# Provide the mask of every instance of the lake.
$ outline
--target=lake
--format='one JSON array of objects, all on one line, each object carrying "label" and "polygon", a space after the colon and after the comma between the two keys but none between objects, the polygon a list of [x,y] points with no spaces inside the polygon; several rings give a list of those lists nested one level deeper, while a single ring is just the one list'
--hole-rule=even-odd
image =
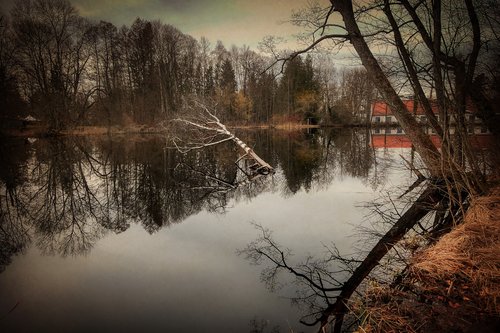
[{"label": "lake", "polygon": [[262,266],[253,265],[237,253],[260,235],[255,224],[272,230],[275,241],[294,252],[296,259],[325,254],[325,244],[334,244],[342,254],[357,253],[368,246],[358,229],[368,225],[366,204],[389,190],[401,194],[415,178],[405,165],[399,154],[412,161],[412,149],[395,145],[388,147],[373,146],[370,133],[365,129],[345,130],[273,131],[241,131],[237,134],[277,171],[273,174],[247,181],[245,174],[235,163],[241,151],[231,142],[208,149],[192,151],[184,155],[167,147],[162,136],[71,137],[48,139],[3,139],[1,145],[0,197],[1,201],[0,256],[0,330],[4,332],[86,332],[90,331],[199,332],[298,332],[315,330],[298,323],[305,311],[289,302],[295,291],[290,285],[271,293],[261,279]]}]

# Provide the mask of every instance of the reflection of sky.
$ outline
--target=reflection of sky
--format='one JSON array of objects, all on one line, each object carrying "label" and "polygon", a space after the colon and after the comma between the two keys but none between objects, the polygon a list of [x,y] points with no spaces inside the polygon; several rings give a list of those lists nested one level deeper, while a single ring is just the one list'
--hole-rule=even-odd
[{"label": "reflection of sky", "polygon": [[[12,321],[42,331],[126,331],[217,332],[250,331],[248,324],[254,316],[270,321],[270,327],[279,324],[283,330],[290,325],[296,331],[305,329],[298,324],[299,310],[290,307],[289,300],[268,292],[259,277],[262,267],[253,266],[236,254],[236,249],[241,249],[259,235],[250,222],[258,223],[274,231],[276,241],[296,252],[298,260],[308,254],[318,255],[324,252],[323,244],[335,243],[342,253],[350,253],[356,240],[354,226],[362,224],[366,212],[356,205],[376,197],[382,188],[375,189],[359,180],[345,175],[320,190],[300,191],[285,198],[277,190],[261,194],[249,201],[243,200],[231,203],[226,214],[218,215],[201,212],[152,235],[136,224],[121,234],[110,234],[98,242],[88,255],[67,258],[42,256],[32,247],[25,255],[17,257],[0,276],[0,313],[5,313],[19,301],[19,305],[3,322],[7,328]],[[401,153],[409,153],[403,149],[399,151],[377,151],[379,166],[385,168],[389,182],[396,184],[409,181],[408,172],[391,159]]]},{"label": "reflection of sky", "polygon": [[110,235],[97,243],[88,256],[71,258],[41,257],[33,248],[24,256],[17,258],[0,277],[0,312],[19,301],[21,305],[7,318],[23,323],[22,318],[30,318],[29,324],[38,323],[54,330],[97,329],[96,322],[108,329],[128,329],[138,324],[144,330],[160,327],[169,331],[183,332],[204,331],[240,331],[255,316],[266,319],[285,328],[288,324],[303,329],[297,324],[298,312],[290,307],[289,301],[268,292],[259,280],[260,267],[252,266],[234,252],[257,237],[257,232],[249,222],[259,223],[273,230],[277,241],[299,253],[317,253],[323,251],[322,243],[329,244],[333,241],[341,248],[348,248],[352,240],[347,235],[353,234],[352,226],[345,222],[357,222],[364,214],[353,207],[353,202],[367,200],[374,195],[356,179],[347,179],[332,184],[327,190],[306,192],[302,191],[286,199],[275,193],[266,193],[248,202],[238,203],[224,215],[201,213],[190,217],[182,223],[166,228],[151,236],[137,225],[118,235]]}]

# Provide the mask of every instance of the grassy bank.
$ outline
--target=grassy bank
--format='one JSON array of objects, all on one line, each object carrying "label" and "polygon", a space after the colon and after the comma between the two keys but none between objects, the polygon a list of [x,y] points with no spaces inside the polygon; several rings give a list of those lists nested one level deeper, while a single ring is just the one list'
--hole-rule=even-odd
[{"label": "grassy bank", "polygon": [[408,273],[397,287],[374,285],[370,286],[363,297],[353,302],[353,308],[363,323],[357,332],[500,332],[500,306],[497,301],[500,294],[500,186],[496,185],[488,195],[475,199],[467,212],[463,223],[441,238],[438,242],[418,252],[411,258]]},{"label": "grassy bank", "polygon": [[269,129],[290,130],[297,130],[313,128],[319,128],[322,126],[318,125],[309,125],[300,123],[290,122],[285,122],[287,123],[267,124],[252,124],[242,125],[236,124],[232,125],[228,125],[229,128],[240,129]]},{"label": "grassy bank", "polygon": [[105,126],[78,126],[62,130],[56,133],[52,132],[45,126],[30,126],[20,129],[8,129],[3,131],[1,135],[16,137],[34,137],[57,136],[73,135],[78,136],[106,135],[110,134],[114,135],[133,134],[155,134],[160,133],[164,130],[158,126],[134,125],[128,126],[113,126],[109,127]]},{"label": "grassy bank", "polygon": [[[95,135],[106,135],[110,134],[114,135],[133,134],[156,134],[164,132],[164,128],[160,126],[153,126],[133,124],[126,126],[113,126],[109,127],[105,126],[77,126],[62,130],[56,133],[51,133],[49,129],[45,126],[40,125],[36,126],[29,126],[19,129],[4,129],[1,134],[4,136],[17,137],[41,137],[53,135],[74,135],[78,136]],[[320,125],[309,125],[300,123],[288,122],[287,123],[271,124],[228,124],[227,127],[233,129],[268,129],[289,130],[291,131],[314,128],[320,128]]]}]

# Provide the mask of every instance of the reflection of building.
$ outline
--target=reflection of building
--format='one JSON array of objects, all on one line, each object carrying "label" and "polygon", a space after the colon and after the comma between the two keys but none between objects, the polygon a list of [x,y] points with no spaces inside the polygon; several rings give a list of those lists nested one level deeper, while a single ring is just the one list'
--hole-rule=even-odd
[{"label": "reflection of building", "polygon": [[[371,110],[371,122],[375,124],[397,124],[397,120],[393,114],[389,105],[383,101],[376,101],[372,103]],[[417,103],[412,99],[404,100],[403,101],[408,111],[415,116],[418,121],[423,124],[427,124],[427,117],[421,104]],[[465,123],[473,125],[480,125],[481,121],[474,115],[476,113],[472,104],[468,102],[465,114]],[[438,120],[439,122],[439,114],[436,102],[431,101],[431,107],[433,112]],[[455,121],[451,119],[450,121],[452,125]]]},{"label": "reflection of building", "polygon": [[[374,134],[403,135],[404,133],[403,129],[397,126],[398,123],[389,105],[382,101],[376,101],[372,103],[371,110],[371,120],[372,124],[387,125],[392,125],[381,127],[376,125],[372,132]],[[468,104],[466,111],[465,118],[468,134],[490,134],[487,127],[483,124],[481,122],[479,118],[475,116],[474,108],[472,104]],[[427,117],[421,104],[415,102],[414,100],[409,99],[403,101],[408,111],[415,116],[418,121],[423,125],[427,124]],[[432,110],[439,122],[439,114],[437,104],[433,101],[431,101]],[[450,134],[454,134],[455,128],[453,127],[454,119],[450,120],[451,127],[449,128]],[[435,134],[434,130],[429,126],[424,130],[429,134]]]},{"label": "reflection of building", "polygon": [[[371,136],[370,143],[373,148],[411,148],[412,144],[411,140],[404,134],[387,134],[385,133],[379,134],[372,130],[372,134]],[[472,147],[479,149],[487,148],[492,146],[494,142],[494,138],[490,133],[485,135],[471,135],[469,139]],[[437,135],[430,135],[430,139],[437,148],[440,148],[441,142]]]}]

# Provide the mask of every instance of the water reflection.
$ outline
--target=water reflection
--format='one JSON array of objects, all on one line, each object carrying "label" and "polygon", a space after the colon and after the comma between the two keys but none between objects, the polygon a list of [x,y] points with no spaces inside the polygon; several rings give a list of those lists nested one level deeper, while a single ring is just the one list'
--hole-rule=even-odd
[{"label": "water reflection", "polygon": [[[326,247],[322,256],[307,256],[301,262],[293,259],[293,251],[275,241],[271,231],[259,224],[255,224],[261,235],[240,251],[251,263],[264,266],[261,273],[261,278],[270,290],[275,290],[277,284],[280,288],[294,284],[296,289],[291,301],[302,307],[304,315],[301,320],[304,325],[316,327],[316,331],[323,332],[330,329],[334,332],[348,331],[351,325],[364,318],[346,317],[350,310],[349,299],[389,252],[409,233],[409,238],[416,237],[427,238],[430,242],[435,241],[436,237],[462,218],[460,210],[470,204],[466,191],[447,191],[444,180],[427,179],[419,170],[415,169],[416,182],[399,195],[403,182],[388,195],[388,201],[384,203],[374,201],[370,204],[374,220],[383,221],[390,227],[381,234],[371,233],[376,242],[363,258],[341,255],[335,244]],[[373,156],[377,156],[377,161],[370,159],[370,154],[364,155],[362,149],[356,154],[351,155],[351,162],[359,158],[367,157],[364,161],[373,162],[374,175],[372,184],[378,184],[377,166],[381,164],[386,171],[391,167],[391,158],[386,157],[402,152],[401,147],[410,155],[411,163],[405,156],[400,156],[400,161],[404,161],[412,171],[417,161],[411,143],[405,138],[399,135],[399,142],[409,142],[409,146],[397,144],[390,138],[384,138],[383,144],[372,135]],[[396,284],[405,272],[407,263],[400,254],[402,250],[408,250],[403,246],[394,250],[393,257],[387,258],[385,269],[381,278],[372,277],[373,281],[389,281]],[[469,138],[473,142],[485,144],[475,146],[477,156],[485,170],[489,171],[488,162],[488,141],[491,137],[476,137]],[[370,179],[369,172],[361,174],[361,178]],[[394,280],[388,271],[396,272]],[[393,173],[385,171],[381,174],[390,175]],[[356,152],[356,145],[349,151]],[[357,168],[349,168],[350,173]],[[393,151],[394,147],[400,150]]]},{"label": "water reflection", "polygon": [[230,144],[193,152],[183,155],[174,150],[165,150],[165,141],[160,137],[112,138],[73,138],[38,140],[32,144],[26,140],[4,140],[0,148],[3,164],[0,174],[2,192],[1,201],[1,264],[2,270],[13,255],[21,251],[32,241],[46,254],[72,255],[88,253],[95,243],[108,232],[122,233],[133,223],[139,224],[151,234],[165,226],[180,222],[199,211],[224,212],[231,200],[248,200],[264,192],[277,190],[286,195],[292,195],[301,189],[320,188],[326,186],[337,176],[347,175],[368,178],[373,159],[367,133],[363,131],[336,132],[332,131],[311,133],[293,132],[250,131],[239,134],[245,141],[255,143],[254,149],[270,164],[277,166],[278,174],[249,181],[235,163],[238,158],[238,150]]},{"label": "water reflection", "polygon": [[25,203],[20,200],[18,195],[21,187],[26,182],[26,166],[29,155],[29,151],[25,149],[23,141],[13,141],[5,140],[0,146],[0,159],[3,165],[0,169],[1,190],[0,197],[0,272],[4,270],[5,266],[9,264],[13,255],[22,251],[30,239],[23,217],[26,213]]},{"label": "water reflection", "polygon": [[[400,170],[403,163],[394,159],[402,151],[370,146],[370,134],[364,130],[302,132],[250,131],[236,133],[277,170],[275,174],[250,178],[235,163],[240,153],[232,143],[182,155],[173,150],[165,150],[164,138],[151,136],[123,137],[69,138],[54,140],[3,140],[0,146],[2,165],[0,173],[0,264],[3,270],[10,265],[0,277],[0,315],[7,313],[16,303],[20,304],[7,320],[12,329],[24,323],[27,331],[34,329],[26,318],[55,331],[89,331],[104,322],[111,330],[136,328],[145,332],[167,327],[172,331],[276,331],[278,326],[285,331],[291,325],[295,331],[304,330],[298,324],[299,314],[290,308],[288,300],[271,298],[258,279],[260,268],[251,266],[234,252],[254,240],[255,231],[248,221],[254,221],[276,231],[276,238],[292,247],[295,253],[316,254],[325,250],[321,245],[332,242],[341,249],[351,246],[353,229],[347,222],[355,223],[362,220],[364,215],[353,204],[373,199],[375,190],[388,180],[398,182],[408,173]],[[206,316],[186,323],[186,316],[193,317],[202,311]],[[145,309],[138,314],[137,303]]]}]

